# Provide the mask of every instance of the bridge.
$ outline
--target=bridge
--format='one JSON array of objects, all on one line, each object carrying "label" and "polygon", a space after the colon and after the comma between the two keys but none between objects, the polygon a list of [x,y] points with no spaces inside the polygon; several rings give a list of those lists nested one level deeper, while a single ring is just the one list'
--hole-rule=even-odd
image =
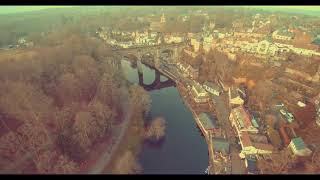
[{"label": "bridge", "polygon": [[[140,46],[127,48],[113,49],[115,53],[119,58],[128,60],[138,69],[139,83],[146,91],[151,91],[173,86],[177,86],[179,93],[183,95],[180,87],[185,86],[187,80],[179,75],[176,68],[175,63],[178,60],[182,50],[190,44],[184,42],[183,43],[171,44],[163,44],[151,46]],[[212,139],[212,134],[205,131],[198,119],[195,111],[186,99],[182,97],[183,100],[187,107],[189,108],[193,115],[197,124],[200,128],[205,137],[206,142],[208,146],[209,161],[208,174],[215,174],[215,157],[214,149]],[[144,82],[142,67],[142,63],[143,64],[150,68],[155,70],[155,79],[151,84],[147,85]],[[163,52],[169,54],[170,58],[165,60],[162,56]],[[161,74],[169,79],[161,83]]]},{"label": "bridge", "polygon": [[[120,60],[126,59],[130,62],[135,66],[137,66],[139,78],[139,83],[146,91],[151,91],[168,87],[175,86],[175,82],[178,80],[178,76],[171,72],[166,66],[170,64],[175,64],[180,57],[181,53],[184,48],[190,45],[186,42],[182,42],[180,43],[164,44],[164,43],[156,45],[146,46],[135,46],[127,48],[114,48],[113,50],[115,57]],[[150,68],[155,70],[155,80],[150,85],[146,85],[144,82],[142,67],[142,63],[143,64]],[[161,82],[160,79],[161,74],[169,79],[163,82]]]}]

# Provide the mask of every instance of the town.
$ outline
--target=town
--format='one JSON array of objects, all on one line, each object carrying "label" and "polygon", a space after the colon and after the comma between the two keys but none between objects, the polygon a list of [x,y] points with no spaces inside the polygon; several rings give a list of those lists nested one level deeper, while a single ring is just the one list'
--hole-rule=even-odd
[{"label": "town", "polygon": [[[177,87],[185,102],[193,113],[195,119],[206,139],[210,156],[208,174],[250,173],[248,174],[264,173],[264,168],[257,165],[259,161],[270,162],[275,153],[281,155],[286,151],[290,151],[291,156],[302,157],[309,156],[320,147],[313,144],[307,144],[304,137],[301,137],[299,129],[315,123],[320,129],[320,95],[319,91],[320,73],[320,39],[319,35],[313,39],[303,26],[284,27],[276,30],[271,33],[267,30],[268,25],[277,17],[273,14],[266,16],[255,14],[252,18],[252,26],[246,30],[242,22],[234,22],[230,31],[222,30],[215,28],[215,21],[210,21],[204,25],[200,33],[162,33],[161,28],[165,27],[166,17],[163,12],[159,19],[150,22],[150,27],[140,31],[121,31],[102,27],[97,30],[97,36],[116,49],[123,49],[184,43],[189,45],[180,52],[183,58],[173,59],[171,63],[164,56],[157,69],[165,75],[171,72],[174,76],[169,76],[177,83]],[[255,86],[254,80],[239,76],[233,77],[233,81],[228,81],[218,76],[212,81],[201,81],[201,65],[194,65],[198,58],[203,58],[203,61],[210,61],[205,57],[214,50],[221,53],[230,64],[235,63],[239,66],[251,66],[257,69],[267,68],[276,71],[283,71],[281,75],[267,78],[263,81],[272,92],[273,97],[266,97],[268,100],[262,101],[263,105],[248,103],[251,94],[250,90]],[[317,66],[312,73],[302,67],[292,67],[286,63],[293,57],[304,59]],[[306,113],[314,113],[314,120],[304,119],[300,112],[310,107],[316,110]],[[208,14],[202,11],[197,11],[195,15],[208,18]],[[180,21],[187,21],[188,16],[183,16]],[[268,99],[279,97],[276,102]],[[263,108],[269,111],[258,112]],[[153,19],[146,16],[145,20]]]},{"label": "town", "polygon": [[[0,42],[0,79],[3,83],[0,89],[0,173],[89,173],[138,174],[147,169],[146,173],[170,173],[184,164],[195,165],[186,171],[181,166],[180,173],[198,172],[208,174],[269,174],[320,173],[320,139],[317,135],[320,131],[320,25],[319,16],[293,12],[289,13],[241,7],[160,7],[155,9],[150,7],[70,7],[74,12],[57,9],[45,16],[30,13],[24,23],[18,18],[11,22],[12,16],[0,16],[4,28]],[[156,167],[141,167],[139,160],[146,166],[152,164]],[[186,134],[178,132],[187,127]],[[200,148],[203,143],[205,152]]]}]

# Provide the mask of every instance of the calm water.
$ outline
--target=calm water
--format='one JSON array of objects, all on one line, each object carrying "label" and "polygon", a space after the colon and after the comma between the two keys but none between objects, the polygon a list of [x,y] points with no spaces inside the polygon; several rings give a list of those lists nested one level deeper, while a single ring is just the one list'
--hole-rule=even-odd
[{"label": "calm water", "polygon": [[[149,120],[155,117],[160,116],[165,118],[167,123],[166,136],[164,140],[156,146],[152,146],[146,143],[143,145],[143,149],[140,155],[139,159],[145,174],[203,174],[208,165],[208,154],[207,145],[204,139],[201,135],[192,116],[192,114],[184,104],[176,88],[174,87],[170,87],[159,90],[150,92],[152,103]],[[137,70],[130,67],[128,62],[123,61],[122,65],[129,81],[136,83],[138,83],[138,77]],[[143,66],[144,80],[144,84],[151,84],[154,79],[154,72],[155,71]],[[161,76],[161,80],[163,81],[167,78]]]}]

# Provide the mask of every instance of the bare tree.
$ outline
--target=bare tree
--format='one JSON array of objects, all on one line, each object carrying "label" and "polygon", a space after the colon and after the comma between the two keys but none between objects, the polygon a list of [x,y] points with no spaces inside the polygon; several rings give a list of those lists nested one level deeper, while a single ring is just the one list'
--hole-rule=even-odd
[{"label": "bare tree", "polygon": [[91,146],[92,142],[93,139],[91,139],[94,129],[96,126],[94,119],[90,113],[91,112],[83,111],[81,112],[79,112],[76,114],[75,121],[72,128],[73,132],[73,140],[78,143],[83,150],[88,150],[88,147]]},{"label": "bare tree", "polygon": [[130,151],[126,151],[118,160],[114,168],[113,173],[118,174],[136,174],[141,172],[142,171],[142,167],[141,166],[138,162],[134,154]]},{"label": "bare tree", "polygon": [[296,158],[291,154],[290,149],[286,148],[286,149],[279,151],[279,153],[275,153],[271,154],[269,159],[268,160],[262,159],[258,161],[258,168],[265,174],[282,174],[287,173],[289,169],[293,167],[296,161]]},{"label": "bare tree", "polygon": [[164,118],[160,117],[158,117],[154,119],[146,130],[145,134],[145,138],[155,139],[158,140],[163,137],[165,136],[166,123]]}]

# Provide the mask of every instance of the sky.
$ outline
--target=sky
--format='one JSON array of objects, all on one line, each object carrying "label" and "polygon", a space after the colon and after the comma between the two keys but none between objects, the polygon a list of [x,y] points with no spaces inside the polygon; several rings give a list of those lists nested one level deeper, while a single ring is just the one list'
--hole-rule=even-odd
[{"label": "sky", "polygon": [[[247,6],[245,7],[256,8],[272,11],[284,11],[288,12],[292,11],[293,12],[297,11],[304,12],[308,12],[319,13],[320,15],[320,6]],[[46,9],[51,8],[60,8],[73,7],[71,6],[1,6],[0,9],[0,14],[18,13],[21,12],[28,12],[33,11]]]}]

